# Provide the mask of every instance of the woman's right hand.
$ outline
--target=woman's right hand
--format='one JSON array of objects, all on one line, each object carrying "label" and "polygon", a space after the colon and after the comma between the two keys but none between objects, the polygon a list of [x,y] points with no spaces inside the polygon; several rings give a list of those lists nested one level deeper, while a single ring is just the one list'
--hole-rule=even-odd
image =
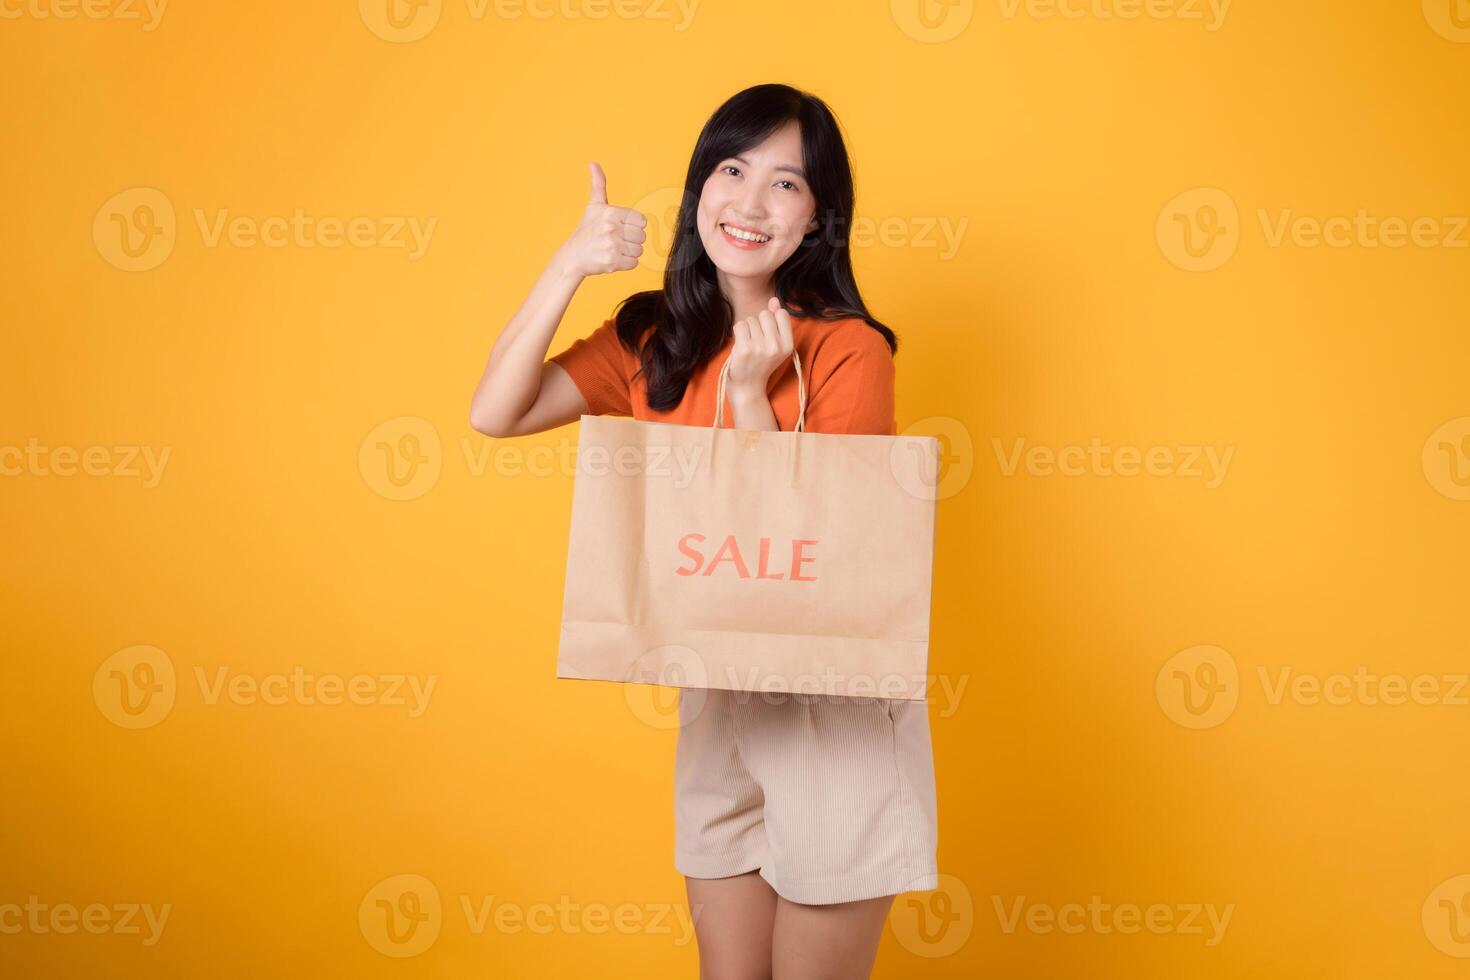
[{"label": "woman's right hand", "polygon": [[636,267],[646,238],[647,217],[633,209],[610,206],[607,201],[605,176],[599,164],[591,162],[591,195],[578,227],[558,252],[567,270],[579,276],[584,276],[630,270]]}]

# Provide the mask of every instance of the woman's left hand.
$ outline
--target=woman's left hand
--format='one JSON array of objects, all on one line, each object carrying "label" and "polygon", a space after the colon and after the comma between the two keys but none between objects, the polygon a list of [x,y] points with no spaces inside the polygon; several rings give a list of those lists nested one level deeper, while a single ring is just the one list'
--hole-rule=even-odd
[{"label": "woman's left hand", "polygon": [[768,308],[759,314],[734,323],[733,328],[735,340],[730,362],[727,384],[732,396],[758,394],[765,396],[768,381],[773,372],[792,357],[794,346],[792,322],[789,313],[781,307],[778,299],[773,296],[768,302]]}]

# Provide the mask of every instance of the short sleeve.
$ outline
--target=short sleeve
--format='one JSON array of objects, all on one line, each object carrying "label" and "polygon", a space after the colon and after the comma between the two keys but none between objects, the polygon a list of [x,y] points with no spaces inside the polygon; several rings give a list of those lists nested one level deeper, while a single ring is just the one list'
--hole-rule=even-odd
[{"label": "short sleeve", "polygon": [[576,339],[567,349],[547,359],[562,367],[574,382],[589,406],[589,414],[631,416],[629,380],[625,367],[625,351],[618,336],[615,319],[608,319],[588,337]]},{"label": "short sleeve", "polygon": [[[884,336],[863,321],[857,321],[857,326],[848,332],[833,335],[821,349],[809,383],[811,393],[803,427],[810,432],[851,434],[896,435],[895,396],[895,366],[891,350]],[[833,356],[831,364],[823,363],[822,355]]]}]

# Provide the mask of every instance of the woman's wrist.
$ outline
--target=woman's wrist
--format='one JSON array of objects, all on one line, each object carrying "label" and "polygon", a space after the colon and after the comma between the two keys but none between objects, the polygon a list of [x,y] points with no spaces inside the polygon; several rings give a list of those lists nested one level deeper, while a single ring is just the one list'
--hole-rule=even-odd
[{"label": "woman's wrist", "polygon": [[764,388],[746,385],[727,384],[726,393],[733,407],[749,407],[769,403]]},{"label": "woman's wrist", "polygon": [[584,274],[577,270],[569,255],[564,248],[558,248],[549,264],[555,279],[573,283],[579,283],[585,278]]},{"label": "woman's wrist", "polygon": [[780,429],[767,395],[763,387],[756,388],[736,387],[727,387],[726,393],[732,408],[732,424],[734,428],[745,430],[759,430],[772,431]]}]

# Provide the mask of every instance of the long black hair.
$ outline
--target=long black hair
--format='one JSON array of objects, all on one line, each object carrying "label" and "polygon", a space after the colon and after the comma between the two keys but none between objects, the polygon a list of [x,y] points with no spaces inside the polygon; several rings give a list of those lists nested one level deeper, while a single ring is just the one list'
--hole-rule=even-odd
[{"label": "long black hair", "polygon": [[[756,146],[789,121],[798,121],[803,149],[803,168],[816,201],[818,227],[807,233],[797,249],[774,274],[774,292],[782,306],[796,317],[826,320],[860,318],[883,336],[893,354],[899,345],[893,331],[870,315],[857,287],[851,265],[849,240],[854,208],[854,183],[846,149],[834,114],[820,98],[784,84],[759,84],[735,94],[717,109],[703,127],[690,160],[661,290],[641,291],[622,300],[614,317],[621,344],[640,356],[640,371],[646,380],[648,405],[661,412],[679,405],[694,371],[716,354],[731,337],[734,312],[719,288],[715,267],[705,251],[695,222],[703,185],[719,162]],[[650,326],[655,327],[640,352],[637,343]]]}]

